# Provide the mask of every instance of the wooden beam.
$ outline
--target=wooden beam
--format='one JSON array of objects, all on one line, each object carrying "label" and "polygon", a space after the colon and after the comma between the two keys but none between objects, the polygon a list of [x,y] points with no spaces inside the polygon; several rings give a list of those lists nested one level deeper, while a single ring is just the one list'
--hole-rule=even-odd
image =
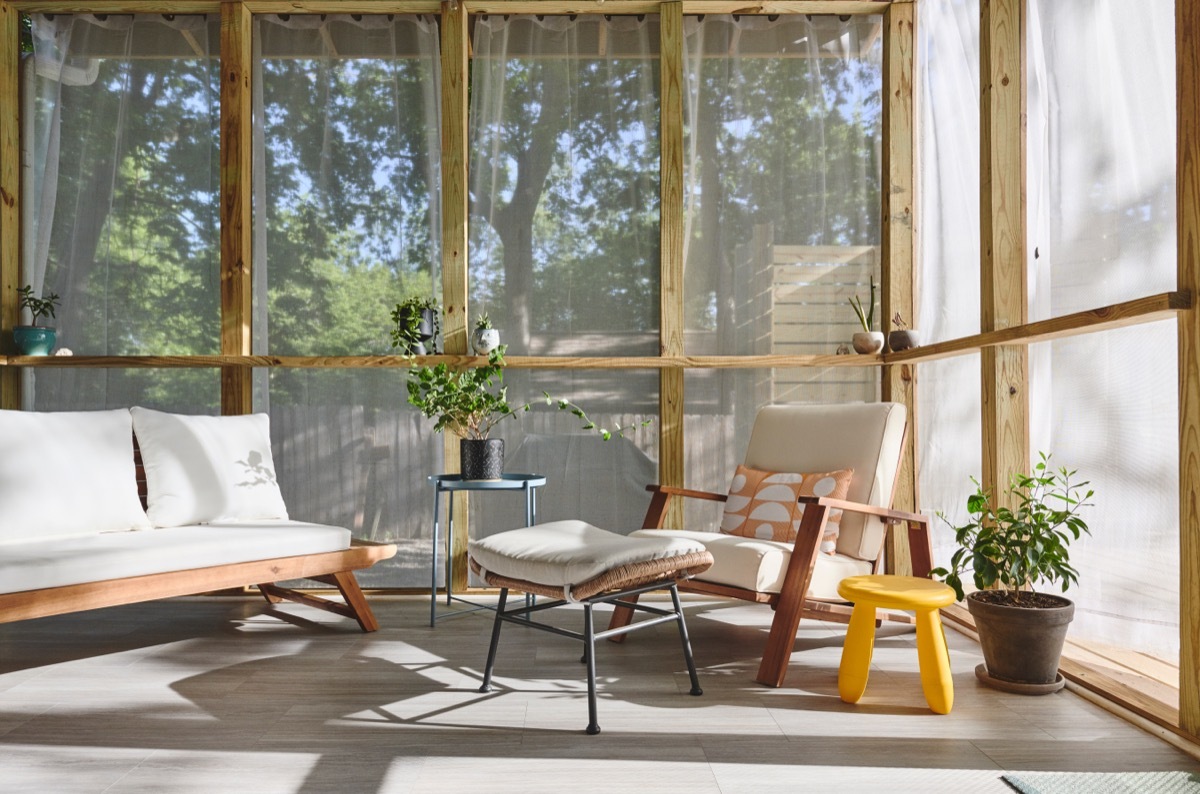
[{"label": "wooden beam", "polygon": [[[441,9],[442,148],[441,161],[442,183],[442,260],[441,265],[444,350],[446,354],[465,356],[468,351],[468,317],[469,295],[468,272],[468,135],[469,21],[465,6],[456,0],[446,0]],[[450,538],[451,583],[454,591],[465,592],[468,582],[467,549],[470,517],[468,492],[450,492],[447,498],[454,500],[453,510],[456,520]],[[460,471],[460,438],[452,433],[443,433],[445,472]]]},{"label": "wooden beam", "polygon": [[[684,356],[684,215],[683,192],[684,145],[683,116],[684,46],[683,7],[681,2],[662,3],[660,15],[660,79],[661,83],[660,180],[661,281],[660,286],[660,356]],[[685,453],[684,440],[684,371],[663,369],[660,373],[659,415],[659,479],[661,484],[679,486],[684,484]],[[682,510],[676,499],[668,508],[668,526],[682,526]]]},{"label": "wooden beam", "polygon": [[[252,237],[252,167],[253,130],[251,76],[252,72],[252,15],[241,2],[223,2],[221,6],[220,175],[221,260],[220,264],[221,354],[246,356],[251,353]],[[242,366],[225,366],[221,372],[222,413],[228,415],[246,414],[252,411],[252,369]]]},{"label": "wooden beam", "polygon": [[[1025,189],[1024,0],[981,0],[980,50],[981,102],[981,332],[989,332],[1025,324],[1027,315]],[[1029,468],[1028,388],[1028,350],[1023,346],[987,347],[982,351],[982,485],[1007,507],[1008,485],[1012,474]]]},{"label": "wooden beam", "polygon": [[[883,14],[891,0],[746,0],[682,0],[683,14],[810,14],[857,15]],[[591,13],[624,14],[660,13],[665,4],[657,0],[464,0],[469,13],[542,14],[587,14]]]},{"label": "wooden beam", "polygon": [[[20,249],[20,191],[19,12],[11,3],[0,0],[0,341],[6,348],[12,345],[12,329],[19,323]],[[12,409],[21,408],[20,372],[13,370],[0,370],[0,408]]]},{"label": "wooden beam", "polygon": [[917,347],[909,350],[884,355],[885,362],[890,364],[926,362],[967,354],[1002,345],[1031,344],[1173,318],[1190,310],[1193,305],[1191,293],[1187,291],[1177,291],[1148,296],[1120,303],[979,334]]},{"label": "wooden beam", "polygon": [[[892,318],[899,314],[911,328],[916,321],[916,224],[914,219],[916,202],[914,75],[916,10],[913,4],[900,4],[889,7],[885,15],[883,50],[883,144],[882,307],[884,333],[894,329]],[[882,399],[906,405],[908,421],[895,488],[893,504],[898,509],[913,511],[918,510],[916,366],[912,364],[900,363],[883,367],[881,389]],[[889,531],[885,560],[888,572],[905,575],[912,572],[907,533]]]},{"label": "wooden beam", "polygon": [[23,13],[86,14],[138,14],[167,13],[180,15],[220,13],[221,0],[182,0],[176,3],[169,0],[81,0],[70,1],[49,0],[6,0]]},{"label": "wooden beam", "polygon": [[[1179,709],[1180,727],[1192,737],[1200,737],[1200,618],[1200,312],[1194,309],[1178,315],[1180,543],[1180,692]],[[1177,113],[1177,277],[1179,289],[1195,294],[1200,287],[1200,0],[1176,0]]]}]

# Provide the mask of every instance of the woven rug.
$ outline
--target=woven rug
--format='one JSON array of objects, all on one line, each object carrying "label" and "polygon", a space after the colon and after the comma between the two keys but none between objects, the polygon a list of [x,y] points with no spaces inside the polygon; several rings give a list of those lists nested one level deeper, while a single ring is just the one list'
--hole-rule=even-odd
[{"label": "woven rug", "polygon": [[1006,773],[1002,778],[1012,787],[1023,794],[1200,794],[1200,774],[1181,771],[1161,772],[1095,773],[1063,772],[1036,772]]}]

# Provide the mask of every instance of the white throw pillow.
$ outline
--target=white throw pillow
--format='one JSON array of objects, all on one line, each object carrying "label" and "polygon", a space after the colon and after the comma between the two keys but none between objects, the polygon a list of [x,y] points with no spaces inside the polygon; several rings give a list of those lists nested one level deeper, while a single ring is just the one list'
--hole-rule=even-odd
[{"label": "white throw pillow", "polygon": [[0,409],[0,542],[91,535],[104,532],[151,528],[139,500],[133,454],[133,437],[129,411],[117,410],[78,412],[33,412]]},{"label": "white throw pillow", "polygon": [[151,522],[158,527],[180,526],[224,519],[288,519],[287,511],[278,484],[271,450],[268,415],[264,414],[225,417],[179,415],[135,407],[131,411],[147,480],[147,513]]}]

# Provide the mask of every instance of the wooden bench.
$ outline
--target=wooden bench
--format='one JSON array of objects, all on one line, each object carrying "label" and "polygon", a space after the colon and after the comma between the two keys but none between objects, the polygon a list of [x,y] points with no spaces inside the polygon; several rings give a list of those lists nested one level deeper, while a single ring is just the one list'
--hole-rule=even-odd
[{"label": "wooden bench", "polygon": [[[292,601],[354,619],[365,633],[378,630],[378,623],[353,573],[396,555],[396,545],[354,540],[346,550],[274,558],[159,573],[0,594],[0,624],[9,622],[170,597],[201,594],[224,589],[256,585],[268,602]],[[345,600],[341,603],[307,592],[280,586],[276,583],[300,578],[313,580],[336,588]],[[138,490],[144,507],[146,503],[145,475],[135,441]]]}]

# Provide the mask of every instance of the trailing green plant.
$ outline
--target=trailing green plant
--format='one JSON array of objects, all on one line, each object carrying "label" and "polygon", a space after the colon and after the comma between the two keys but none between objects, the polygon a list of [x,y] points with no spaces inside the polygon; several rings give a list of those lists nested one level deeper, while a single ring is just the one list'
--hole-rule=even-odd
[{"label": "trailing green plant", "polygon": [[492,322],[486,312],[484,312],[476,318],[475,327],[480,330],[488,330],[493,328]]},{"label": "trailing green plant", "polygon": [[[488,438],[492,429],[503,420],[531,410],[531,403],[510,403],[503,379],[505,345],[501,345],[489,353],[487,365],[454,369],[444,362],[431,366],[411,367],[408,374],[408,401],[426,417],[435,420],[434,430],[438,432],[449,430],[465,438],[481,440]],[[597,426],[578,405],[568,400],[554,398],[543,391],[545,402],[582,420],[584,430],[594,430],[605,440],[623,436],[624,431],[639,425],[633,424],[610,429]],[[648,425],[651,420],[642,420],[640,426]]]},{"label": "trailing green plant", "polygon": [[937,568],[931,572],[953,587],[960,601],[964,596],[962,577],[969,569],[978,590],[1001,589],[1006,603],[1021,606],[1038,596],[1030,590],[1036,582],[1060,583],[1064,592],[1078,580],[1078,572],[1069,562],[1069,544],[1091,531],[1079,513],[1095,492],[1086,488],[1089,483],[1074,481],[1077,471],[1050,467],[1050,455],[1042,452],[1032,474],[1014,474],[1008,490],[1014,509],[995,505],[992,497],[974,477],[976,492],[968,497],[967,505],[970,521],[954,528],[958,548],[952,556],[949,568]]},{"label": "trailing green plant", "polygon": [[437,353],[437,340],[441,331],[441,313],[437,298],[412,296],[397,304],[391,314],[394,326],[390,333],[392,346],[410,352],[426,341],[419,331],[425,311],[430,311],[432,319],[432,335],[429,352]]},{"label": "trailing green plant", "polygon": [[864,331],[869,333],[873,331],[874,322],[875,300],[875,292],[876,290],[872,274],[870,278],[869,286],[870,292],[868,305],[865,309],[858,295],[855,295],[848,299]]},{"label": "trailing green plant", "polygon": [[35,297],[32,285],[27,285],[18,289],[19,299],[19,308],[29,310],[32,315],[32,326],[38,326],[39,317],[47,316],[51,318],[55,317],[55,309],[61,302],[60,298],[55,292],[48,292],[44,298]]}]

